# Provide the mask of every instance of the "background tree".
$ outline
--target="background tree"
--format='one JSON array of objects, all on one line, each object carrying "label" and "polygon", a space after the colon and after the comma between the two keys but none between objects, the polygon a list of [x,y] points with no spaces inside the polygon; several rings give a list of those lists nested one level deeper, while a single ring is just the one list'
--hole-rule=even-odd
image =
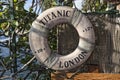
[{"label": "background tree", "polygon": [[[25,1],[23,0],[17,0],[19,1],[13,0],[15,1],[9,0],[10,1],[5,0],[8,2],[0,2],[0,8],[2,11],[0,13],[0,28],[1,32],[0,35],[5,37],[6,38],[8,39],[3,42],[1,42],[1,46],[9,48],[8,53],[10,54],[5,54],[3,53],[5,52],[1,52],[0,61],[1,61],[0,64],[1,69],[0,74],[0,79],[8,78],[11,79],[16,79],[23,78],[21,79],[32,78],[30,77],[35,75],[33,74],[38,74],[39,70],[36,69],[39,69],[34,67],[38,67],[38,64],[35,59],[32,64],[29,64],[24,70],[20,70],[20,68],[30,60],[33,56],[31,53],[29,46],[28,39],[28,33],[32,23],[36,17],[37,15],[36,7],[37,9],[40,8],[36,5],[41,4],[36,2],[40,0],[33,0],[31,7],[28,10],[28,11],[24,9]],[[5,56],[1,56],[4,54]],[[23,76],[20,76],[21,75]],[[36,77],[37,79],[37,76]]]},{"label": "background tree", "polygon": [[83,3],[83,9],[82,10],[86,12],[95,12],[99,11],[100,12],[101,11],[102,12],[103,10],[104,12],[107,7],[107,2],[106,2],[103,0],[84,0]]}]

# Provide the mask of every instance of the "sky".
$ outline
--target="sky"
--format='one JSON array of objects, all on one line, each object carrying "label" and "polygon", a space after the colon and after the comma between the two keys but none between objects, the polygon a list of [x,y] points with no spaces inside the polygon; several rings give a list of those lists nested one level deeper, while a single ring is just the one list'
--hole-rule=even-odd
[{"label": "sky", "polygon": [[[85,0],[74,0],[76,6],[80,11],[82,7],[82,2]],[[27,10],[28,10],[32,3],[32,0],[27,0],[26,3],[25,7],[23,7]]]},{"label": "sky", "polygon": [[27,0],[25,6],[24,7],[27,11],[29,9],[32,4],[32,0]]},{"label": "sky", "polygon": [[82,8],[82,2],[85,0],[74,0],[75,4],[77,8],[77,9],[81,10]]}]

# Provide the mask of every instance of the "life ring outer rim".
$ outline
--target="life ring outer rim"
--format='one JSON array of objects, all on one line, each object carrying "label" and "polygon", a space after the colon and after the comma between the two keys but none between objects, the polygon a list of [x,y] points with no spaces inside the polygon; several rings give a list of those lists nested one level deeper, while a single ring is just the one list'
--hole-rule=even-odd
[{"label": "life ring outer rim", "polygon": [[[56,65],[60,65],[60,62],[59,60],[64,60],[63,62],[68,61],[64,58],[66,58],[66,56],[57,55],[53,55],[59,58],[55,59],[56,60],[57,60],[56,64],[55,61],[52,65],[52,66],[45,61],[46,60],[45,58],[47,57],[47,60],[51,54],[51,50],[50,50],[48,45],[47,43],[46,34],[42,34],[38,32],[42,32],[42,33],[46,32],[46,28],[45,29],[40,27],[47,27],[49,26],[42,26],[35,20],[32,25],[31,30],[30,28],[29,39],[30,47],[33,53],[40,62],[49,68],[51,68],[55,70],[69,70],[79,66],[82,64],[88,59],[92,52],[94,48],[95,39],[95,35],[94,32],[93,27],[89,20],[88,20],[84,14],[81,13],[79,14],[83,16],[83,20],[85,20],[80,22],[78,21],[79,23],[75,28],[79,34],[80,38],[78,46],[75,51],[72,53],[69,54],[71,55],[66,55],[68,56],[67,59],[71,60],[69,59],[72,57],[74,57],[75,60],[76,56],[78,56],[78,54],[84,51],[85,50],[80,47],[84,47],[90,46],[87,48],[90,48],[90,50],[88,49],[87,53],[85,57],[85,59],[77,64],[76,64],[73,66],[60,68],[60,66],[59,67]],[[38,20],[39,18],[39,20],[45,16],[46,15],[42,15],[45,13],[49,14],[50,12],[55,11],[60,9],[61,10],[71,10],[73,14],[74,9],[70,7],[64,7],[60,6],[62,7],[54,7],[47,10],[42,13],[42,14],[37,17]],[[89,24],[90,26],[91,27],[93,28],[90,31],[87,31],[83,34],[83,33],[81,29],[81,24],[83,24],[81,23],[86,23],[84,27],[84,24],[83,25],[82,29],[84,28],[87,28]],[[42,47],[37,45],[39,44],[40,45],[45,48],[45,46],[47,46],[46,50],[41,53],[40,53],[34,52],[39,49],[38,47]],[[85,39],[88,39],[90,38],[90,42],[92,43],[89,44],[88,42],[86,43]],[[65,18],[65,19],[70,21],[67,22],[70,22],[71,17],[66,19],[67,18],[65,17],[61,18],[63,19]],[[38,30],[37,33],[33,30],[34,29]],[[84,40],[84,38],[81,38],[85,36],[84,35],[87,36]],[[75,55],[73,55],[73,53],[77,54]],[[37,39],[37,40],[35,39],[36,37]],[[37,43],[35,42],[36,40],[37,42]],[[78,18],[77,20],[79,20]],[[56,22],[55,20],[54,22]],[[41,30],[42,28],[43,30]],[[88,43],[89,45],[87,45]],[[39,48],[41,49],[43,48]],[[59,21],[59,18],[58,19]],[[82,33],[82,36],[81,35]],[[82,43],[82,46],[81,45]],[[78,50],[79,49],[81,50]],[[66,64],[67,66],[67,63]]]}]

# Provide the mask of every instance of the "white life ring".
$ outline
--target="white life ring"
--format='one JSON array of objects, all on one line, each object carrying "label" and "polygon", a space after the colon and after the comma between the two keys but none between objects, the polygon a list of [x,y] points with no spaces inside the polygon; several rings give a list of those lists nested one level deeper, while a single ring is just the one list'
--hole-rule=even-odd
[{"label": "white life ring", "polygon": [[[32,50],[33,53],[39,61],[49,68],[51,68],[55,70],[69,70],[79,66],[80,65],[86,61],[90,55],[93,50],[95,41],[95,37],[94,32],[92,25],[88,19],[87,19],[85,15],[84,15],[79,11],[70,7],[61,6],[59,7],[54,7],[47,10],[40,14],[37,18],[32,24],[32,26],[30,30],[29,36],[29,40],[30,46]],[[50,29],[57,25],[61,23],[68,23],[73,25],[77,31],[79,35],[79,42],[77,48],[71,53],[67,55],[63,55],[52,53],[51,49],[49,47],[47,39],[47,35],[48,29]]]}]

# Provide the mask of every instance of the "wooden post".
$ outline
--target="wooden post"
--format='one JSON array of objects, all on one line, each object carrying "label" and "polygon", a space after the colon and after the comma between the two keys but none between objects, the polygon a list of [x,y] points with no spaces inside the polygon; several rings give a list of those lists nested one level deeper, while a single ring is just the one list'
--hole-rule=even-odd
[{"label": "wooden post", "polygon": [[[116,23],[117,23],[115,27],[115,29],[113,26],[114,30],[113,28],[112,32],[113,38],[112,36],[113,40],[113,53],[111,57],[112,58],[113,70],[112,72],[115,73],[120,73],[120,16],[119,16],[117,17],[116,18]],[[118,5],[117,7],[117,11],[118,9],[120,12],[120,5]]]}]

